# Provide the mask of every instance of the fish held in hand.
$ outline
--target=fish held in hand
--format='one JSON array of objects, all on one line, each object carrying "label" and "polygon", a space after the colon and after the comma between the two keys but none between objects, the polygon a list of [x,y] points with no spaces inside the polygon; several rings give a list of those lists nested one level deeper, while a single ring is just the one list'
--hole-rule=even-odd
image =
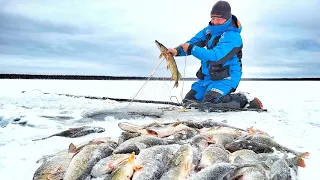
[{"label": "fish held in hand", "polygon": [[168,53],[166,53],[167,49],[165,46],[156,40],[155,41],[155,42],[161,53],[159,58],[165,57],[165,58],[167,62],[167,70],[170,70],[172,75],[171,78],[171,80],[175,80],[175,83],[173,88],[176,87],[177,89],[178,85],[178,82],[182,77],[181,73],[179,71],[175,60],[172,54]]}]

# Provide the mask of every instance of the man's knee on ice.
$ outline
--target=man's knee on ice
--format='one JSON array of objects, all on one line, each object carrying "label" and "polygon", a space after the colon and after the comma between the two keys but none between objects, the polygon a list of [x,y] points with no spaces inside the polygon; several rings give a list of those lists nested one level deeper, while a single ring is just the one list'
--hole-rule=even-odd
[{"label": "man's knee on ice", "polygon": [[220,100],[222,96],[222,93],[214,90],[210,90],[212,91],[206,91],[206,92],[203,98],[202,102],[218,103],[221,102]]},{"label": "man's knee on ice", "polygon": [[184,99],[191,100],[195,100],[196,99],[195,96],[197,93],[195,90],[192,89],[186,94]]}]

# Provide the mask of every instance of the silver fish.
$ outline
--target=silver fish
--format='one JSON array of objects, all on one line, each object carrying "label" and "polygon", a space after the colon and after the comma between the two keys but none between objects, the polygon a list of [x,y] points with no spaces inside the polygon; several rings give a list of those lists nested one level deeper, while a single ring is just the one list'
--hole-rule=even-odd
[{"label": "silver fish", "polygon": [[158,137],[148,136],[142,135],[144,136],[140,136],[132,138],[124,142],[117,147],[114,151],[114,153],[118,154],[122,154],[135,152],[136,155],[138,155],[141,149],[147,148],[150,147],[157,145],[164,145],[169,143],[169,141],[163,139]]},{"label": "silver fish", "polygon": [[142,150],[137,158],[137,164],[142,167],[141,169],[135,172],[132,178],[132,180],[158,180],[164,172],[170,161],[174,155],[178,150],[180,147],[180,145],[174,144],[172,145],[163,145],[155,146],[145,149]]}]

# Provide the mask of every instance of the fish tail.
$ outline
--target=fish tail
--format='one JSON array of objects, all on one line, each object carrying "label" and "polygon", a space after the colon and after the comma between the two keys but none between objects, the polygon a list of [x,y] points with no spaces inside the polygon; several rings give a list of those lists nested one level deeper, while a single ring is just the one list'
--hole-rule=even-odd
[{"label": "fish tail", "polygon": [[128,158],[128,162],[131,163],[134,161],[135,157],[135,152],[132,152],[131,156]]},{"label": "fish tail", "polygon": [[250,135],[256,134],[256,131],[252,128],[254,127],[250,127],[246,129],[248,130],[247,131],[249,134]]},{"label": "fish tail", "polygon": [[306,167],[306,166],[305,162],[303,158],[305,158],[305,157],[310,155],[310,153],[308,152],[304,152],[306,153],[302,153],[302,154],[298,156],[297,164],[296,165],[300,167],[304,167],[302,168]]},{"label": "fish tail", "polygon": [[182,76],[180,72],[178,70],[177,76],[179,81],[182,77]]}]

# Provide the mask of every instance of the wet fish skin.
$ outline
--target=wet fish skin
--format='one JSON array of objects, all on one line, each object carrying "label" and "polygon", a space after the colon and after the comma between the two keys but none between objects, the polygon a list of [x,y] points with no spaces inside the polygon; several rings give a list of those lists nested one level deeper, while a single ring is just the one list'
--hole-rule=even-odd
[{"label": "wet fish skin", "polygon": [[106,174],[110,173],[115,169],[117,168],[120,163],[129,158],[131,154],[115,154],[111,155],[102,159],[96,163],[93,167],[91,171],[91,176],[96,177],[100,177]]},{"label": "wet fish skin", "polygon": [[220,145],[224,147],[226,144],[234,142],[234,139],[232,135],[230,134],[222,133],[220,134],[216,134],[210,137],[210,140],[214,142],[216,144]]},{"label": "wet fish skin", "polygon": [[224,163],[228,163],[229,161],[229,155],[227,151],[225,151],[224,147],[219,145],[213,144],[211,144],[202,152],[202,156],[199,164],[198,169],[202,169],[213,164],[224,162]]},{"label": "wet fish skin", "polygon": [[137,171],[133,174],[132,180],[158,180],[164,172],[170,161],[174,155],[178,150],[180,147],[180,145],[174,144],[172,145],[161,145],[155,146],[145,149],[142,150],[136,160],[136,163],[140,166],[143,168]]},{"label": "wet fish skin", "polygon": [[118,139],[118,143],[119,145],[128,140],[132,138],[137,137],[141,135],[141,133],[134,133],[128,132],[124,131],[126,132],[122,132],[120,135]]},{"label": "wet fish skin", "polygon": [[175,60],[172,54],[168,53],[166,53],[167,49],[165,46],[156,40],[155,41],[155,42],[161,53],[159,58],[163,57],[161,56],[165,57],[165,58],[167,62],[167,70],[170,70],[171,72],[171,80],[175,80],[175,82],[173,88],[176,87],[177,89],[178,85],[178,82],[182,77],[181,73],[179,71]]},{"label": "wet fish skin", "polygon": [[209,142],[208,142],[207,138],[199,134],[197,135],[196,135],[190,139],[190,142],[189,142],[193,149],[193,163],[196,168],[200,162],[202,155],[203,150],[209,146]]},{"label": "wet fish skin", "polygon": [[82,150],[75,155],[71,161],[68,168],[65,173],[64,180],[84,179],[85,178],[90,174],[94,165],[103,158],[104,158],[112,154],[115,146],[116,148],[116,143],[108,142],[107,143],[103,143],[98,145],[94,144],[85,146]]},{"label": "wet fish skin", "polygon": [[186,128],[180,131],[176,132],[173,134],[163,139],[168,139],[174,141],[179,141],[188,140],[198,134],[198,131],[192,128]]},{"label": "wet fish skin", "polygon": [[246,180],[244,179],[251,180],[268,180],[269,178],[266,173],[264,169],[263,169],[258,166],[252,166],[250,167],[244,167],[237,170],[236,171],[231,178],[232,179],[238,179],[240,178]]},{"label": "wet fish skin", "polygon": [[35,141],[47,139],[54,136],[58,136],[65,137],[74,138],[84,136],[93,133],[101,133],[105,131],[105,128],[100,127],[88,126],[83,126],[81,127],[71,128],[67,130],[63,131],[59,133],[54,134],[47,137],[31,140],[34,141]]},{"label": "wet fish skin", "polygon": [[[254,134],[255,135],[246,136],[245,139],[264,144],[270,147],[273,147],[278,150],[284,152],[290,152],[298,156],[299,156],[305,153],[299,152],[298,152],[287,147],[281,145],[268,135]],[[306,153],[308,153],[307,151]]]},{"label": "wet fish skin", "polygon": [[175,143],[167,140],[162,139],[162,138],[150,136],[143,135],[141,136],[135,137],[128,140],[119,145],[114,151],[115,154],[122,154],[135,152],[136,155],[138,155],[140,151],[140,149],[142,149],[150,147],[157,145],[163,145],[171,143]]},{"label": "wet fish skin", "polygon": [[181,131],[185,129],[189,129],[189,127],[180,123],[181,122],[176,122],[176,123],[168,125],[164,125],[160,127],[152,127],[146,128],[146,132],[149,134],[157,136],[162,138],[167,137],[177,132]]},{"label": "wet fish skin", "polygon": [[215,127],[208,129],[208,130],[201,133],[202,134],[208,137],[211,137],[218,134],[227,134],[232,135],[233,138],[236,139],[240,137],[241,136],[243,136],[246,132],[231,128],[227,127],[222,127],[223,126],[219,127]]},{"label": "wet fish skin", "polygon": [[190,180],[213,180],[211,179],[218,180],[222,180],[226,177],[227,177],[233,172],[237,169],[237,167],[229,163],[216,163],[218,164],[214,164],[203,169],[197,173],[193,174],[190,178]]},{"label": "wet fish skin", "polygon": [[287,157],[283,157],[285,158],[282,158],[273,163],[270,169],[270,176],[271,180],[290,180],[292,179],[291,175],[291,171],[289,166],[286,160],[284,159]]},{"label": "wet fish skin", "polygon": [[232,142],[225,145],[225,149],[229,150],[231,153],[237,151],[237,150],[246,149],[252,150],[257,153],[272,153],[275,151],[272,148],[264,144],[258,142],[247,140],[238,140],[233,142]]},{"label": "wet fish skin", "polygon": [[48,178],[52,180],[61,179],[62,179],[68,166],[71,161],[74,154],[80,150],[85,146],[90,144],[94,142],[93,141],[89,141],[89,142],[78,147],[77,147],[72,143],[70,144],[68,149],[66,150],[60,151],[54,154],[44,156],[36,162],[38,163],[42,162],[42,163],[37,169],[34,174],[33,179],[34,180],[43,180],[41,179],[47,180]]},{"label": "wet fish skin", "polygon": [[195,147],[200,151],[198,152],[202,152],[205,148],[209,146],[209,143],[207,137],[204,136],[200,134],[198,134],[191,138],[190,143],[193,147]]},{"label": "wet fish skin", "polygon": [[230,177],[236,170],[240,168],[254,166],[258,164],[258,163],[254,162],[256,163],[226,163],[220,162],[222,163],[217,163],[209,166],[203,169],[197,173],[193,174],[190,178],[190,180],[213,180],[211,179],[218,180],[224,180],[224,178],[230,179]]},{"label": "wet fish skin", "polygon": [[187,178],[192,169],[193,153],[192,146],[189,144],[184,144],[186,145],[182,145],[176,153],[172,160],[170,162],[168,170],[161,176],[160,180],[178,180]]},{"label": "wet fish skin", "polygon": [[239,150],[234,152],[230,154],[229,155],[229,162],[231,163],[238,162],[235,160],[242,160],[246,162],[257,162],[259,161],[259,157],[258,156],[254,151],[246,149],[241,149],[243,150]]}]

